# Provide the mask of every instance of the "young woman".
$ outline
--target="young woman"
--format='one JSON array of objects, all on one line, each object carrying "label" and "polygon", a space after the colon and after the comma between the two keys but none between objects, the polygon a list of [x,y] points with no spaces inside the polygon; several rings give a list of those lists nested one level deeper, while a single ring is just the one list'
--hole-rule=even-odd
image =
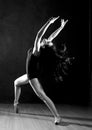
[{"label": "young woman", "polygon": [[54,115],[55,119],[54,123],[56,124],[60,123],[61,120],[56,108],[52,100],[48,97],[44,91],[42,86],[39,80],[40,72],[41,68],[39,64],[40,58],[41,54],[42,56],[41,49],[41,48],[45,48],[46,45],[50,47],[54,47],[53,48],[55,51],[55,47],[52,41],[60,32],[64,27],[65,25],[68,21],[69,20],[64,21],[64,19],[61,19],[61,26],[54,32],[50,35],[48,39],[46,39],[42,38],[46,31],[49,26],[56,21],[59,17],[55,17],[54,19],[53,17],[49,19],[46,23],[39,31],[37,34],[34,44],[34,46],[32,50],[31,48],[28,52],[26,64],[26,74],[25,74],[22,76],[18,78],[14,81],[14,88],[15,88],[14,90],[15,94],[14,107],[16,114],[18,111],[18,103],[21,92],[21,88],[20,85],[23,85],[29,83],[30,85],[33,89],[37,96],[45,103],[52,113]]}]

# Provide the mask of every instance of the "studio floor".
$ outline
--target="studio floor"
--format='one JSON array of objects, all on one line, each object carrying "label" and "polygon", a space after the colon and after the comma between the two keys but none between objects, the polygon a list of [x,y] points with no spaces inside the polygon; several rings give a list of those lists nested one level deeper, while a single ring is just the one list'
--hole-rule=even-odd
[{"label": "studio floor", "polygon": [[92,130],[92,110],[88,108],[76,107],[77,106],[62,105],[56,104],[56,106],[62,119],[62,123],[58,124],[60,125],[55,125],[54,122],[54,118],[53,116],[47,107],[43,104],[20,104],[19,108],[19,112],[20,113],[16,114],[13,109],[13,104],[0,104],[0,130]]}]

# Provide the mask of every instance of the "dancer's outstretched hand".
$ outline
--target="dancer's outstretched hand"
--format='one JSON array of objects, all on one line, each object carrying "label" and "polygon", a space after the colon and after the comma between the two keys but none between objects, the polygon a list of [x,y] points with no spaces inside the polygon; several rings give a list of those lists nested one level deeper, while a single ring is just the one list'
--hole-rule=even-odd
[{"label": "dancer's outstretched hand", "polygon": [[54,23],[59,17],[60,16],[56,17],[51,17],[50,19],[50,23]]},{"label": "dancer's outstretched hand", "polygon": [[64,21],[64,19],[61,19],[61,23],[62,29],[68,21],[69,20]]}]

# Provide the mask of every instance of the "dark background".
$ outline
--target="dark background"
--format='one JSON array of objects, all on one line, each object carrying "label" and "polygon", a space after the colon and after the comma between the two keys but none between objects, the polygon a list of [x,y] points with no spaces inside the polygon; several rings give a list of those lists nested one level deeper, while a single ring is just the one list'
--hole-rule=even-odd
[{"label": "dark background", "polygon": [[[89,1],[85,1],[75,0],[77,1],[69,0],[53,0],[7,0],[0,0],[0,102],[3,103],[13,103],[14,97],[14,90],[13,83],[15,79],[22,75],[26,73],[25,68],[26,59],[27,51],[29,48],[33,46],[35,37],[37,33],[37,32],[48,19],[53,16],[60,16],[61,18],[68,19],[69,21],[62,32],[57,37],[54,42],[60,43],[66,43],[69,55],[75,57],[75,59],[71,68],[70,68],[68,76],[66,77],[62,83],[50,83],[47,81],[46,85],[48,86],[46,91],[49,96],[54,102],[63,104],[71,104],[85,106],[91,106],[92,100],[91,102],[92,96],[92,85],[90,85],[90,74],[91,70],[90,63],[90,27],[90,20]],[[22,87],[22,94],[20,100],[21,103],[28,103],[41,102],[39,98],[37,98],[37,97],[29,85],[25,85],[23,86]],[[47,32],[47,36],[55,29],[60,26],[60,19],[55,23],[54,27],[51,27]]]}]

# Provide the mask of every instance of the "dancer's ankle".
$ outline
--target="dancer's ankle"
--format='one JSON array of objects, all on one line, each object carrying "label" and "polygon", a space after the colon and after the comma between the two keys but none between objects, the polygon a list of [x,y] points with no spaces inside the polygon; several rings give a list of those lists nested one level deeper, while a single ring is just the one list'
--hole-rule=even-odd
[{"label": "dancer's ankle", "polygon": [[19,104],[18,101],[14,101],[14,106],[17,106]]},{"label": "dancer's ankle", "polygon": [[55,117],[55,120],[54,122],[57,126],[61,121],[61,119],[59,115]]}]

